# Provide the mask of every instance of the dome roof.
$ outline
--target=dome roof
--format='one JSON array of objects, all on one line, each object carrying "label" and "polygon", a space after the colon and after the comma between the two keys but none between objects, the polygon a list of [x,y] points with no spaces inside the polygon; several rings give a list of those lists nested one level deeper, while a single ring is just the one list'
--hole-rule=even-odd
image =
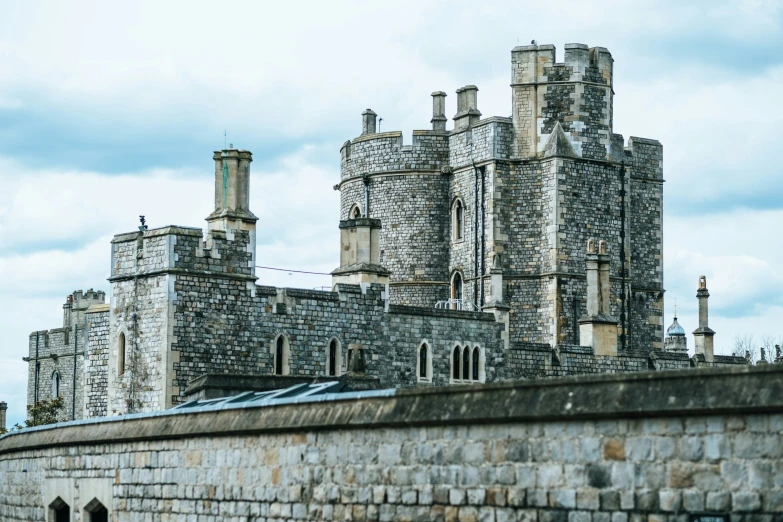
[{"label": "dome roof", "polygon": [[672,324],[667,330],[667,336],[684,336],[686,335],[684,330],[677,320],[677,317],[675,316]]}]

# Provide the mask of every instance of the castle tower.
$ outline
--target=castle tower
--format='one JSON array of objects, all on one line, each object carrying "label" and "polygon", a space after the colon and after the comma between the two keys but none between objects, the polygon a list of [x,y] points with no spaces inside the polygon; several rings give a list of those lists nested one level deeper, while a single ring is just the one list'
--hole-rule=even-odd
[{"label": "castle tower", "polygon": [[66,302],[63,306],[63,328],[73,328],[74,325],[81,325],[84,320],[84,315],[88,308],[93,305],[100,305],[105,303],[105,292],[89,289],[85,292],[81,290],[75,291],[67,297]]},{"label": "castle tower", "polygon": [[556,63],[554,45],[538,45],[518,46],[512,50],[512,76],[513,106],[512,117],[515,135],[515,153],[520,158],[534,157],[543,150],[555,126],[559,122],[580,158],[605,159],[611,148],[613,99],[613,59],[608,50],[602,47],[589,48],[583,44],[574,43],[565,45],[564,63]]},{"label": "castle tower", "polygon": [[[369,218],[368,238],[377,236],[378,262],[369,263],[389,270],[390,298],[392,303],[432,307],[439,301],[447,299],[449,282],[447,238],[449,222],[449,178],[440,170],[448,165],[449,154],[444,101],[446,95],[440,91],[433,93],[432,130],[414,130],[411,144],[404,144],[402,133],[398,131],[377,133],[377,114],[369,108],[362,113],[361,135],[343,144],[341,151],[341,181],[336,187],[341,193],[341,266],[346,262],[345,255],[352,253],[350,236],[365,234],[365,218]],[[344,277],[342,266],[333,275]]]},{"label": "castle tower", "polygon": [[713,362],[714,356],[713,338],[716,333],[708,327],[708,299],[710,295],[706,285],[706,276],[699,276],[699,285],[696,296],[697,296],[699,305],[699,326],[693,333],[694,337],[695,351],[696,354],[703,354],[706,362]]},{"label": "castle tower", "polygon": [[580,341],[580,318],[585,317],[587,255],[583,246],[590,237],[600,237],[608,244],[608,316],[617,319],[617,348],[664,349],[663,292],[663,154],[659,141],[633,137],[628,140],[613,132],[613,58],[606,48],[567,43],[563,62],[557,63],[554,45],[519,46],[511,51],[512,97],[511,117],[483,117],[477,106],[477,87],[471,84],[457,89],[457,107],[452,130],[446,131],[444,91],[433,91],[432,130],[414,131],[411,144],[404,144],[401,132],[377,132],[375,112],[367,110],[362,114],[361,135],[341,147],[341,221],[362,217],[380,219],[380,264],[390,271],[390,303],[428,306],[449,298],[480,307],[499,302],[508,306],[509,342],[577,345]]},{"label": "castle tower", "polygon": [[687,353],[687,338],[684,330],[678,322],[677,313],[675,304],[674,317],[672,323],[667,330],[664,346],[665,351],[683,353]]},{"label": "castle tower", "polygon": [[[230,317],[247,322],[246,302],[240,303],[239,295],[247,298],[255,293],[255,217],[249,209],[249,165],[252,160],[251,152],[230,148],[214,153],[215,167],[215,210],[207,217],[208,229],[205,239],[202,229],[174,226],[155,228],[140,227],[138,231],[116,235],[112,241],[111,295],[106,373],[107,385],[107,415],[113,415],[166,409],[179,400],[189,379],[185,367],[193,360],[179,357],[199,339],[211,337],[213,325]],[[225,357],[229,349],[226,339],[231,334],[242,335],[248,325],[226,328],[222,343],[205,348],[204,358],[211,361]],[[209,301],[212,307],[197,315],[186,316],[177,305],[187,299]]]}]

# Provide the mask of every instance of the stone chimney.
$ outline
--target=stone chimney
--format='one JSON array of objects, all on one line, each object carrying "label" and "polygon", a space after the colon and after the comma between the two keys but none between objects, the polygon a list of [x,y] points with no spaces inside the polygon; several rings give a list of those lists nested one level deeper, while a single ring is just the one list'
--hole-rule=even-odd
[{"label": "stone chimney", "polygon": [[580,342],[581,346],[592,346],[595,355],[617,355],[618,320],[611,316],[610,298],[611,294],[610,271],[610,257],[607,251],[607,245],[605,241],[596,242],[593,238],[588,241],[586,260],[587,296],[587,315],[579,319]]},{"label": "stone chimney", "polygon": [[455,126],[455,130],[459,130],[467,128],[479,121],[481,114],[477,108],[477,96],[478,88],[474,85],[470,85],[457,89],[457,113],[454,117]]},{"label": "stone chimney", "polygon": [[3,401],[1,402],[0,403],[0,430],[5,430],[6,428],[7,416],[7,403]]},{"label": "stone chimney", "polygon": [[362,131],[361,135],[374,134],[376,133],[376,128],[377,114],[369,108],[362,113]]},{"label": "stone chimney", "polygon": [[706,277],[703,275],[699,277],[699,285],[696,296],[699,303],[699,327],[693,332],[695,349],[695,354],[703,354],[706,362],[713,362],[714,358],[713,338],[716,333],[708,327],[708,299],[710,295],[707,289],[706,282]]},{"label": "stone chimney", "polygon": [[437,91],[432,93],[433,103],[433,115],[431,121],[433,131],[446,131],[446,126],[447,118],[445,115],[445,99],[447,95],[444,91]]},{"label": "stone chimney", "polygon": [[340,262],[340,267],[332,272],[332,281],[333,285],[340,283],[352,284],[367,283],[387,284],[389,280],[390,271],[380,265],[380,235],[381,223],[380,219],[360,218],[353,219],[341,221],[339,226],[341,235]]},{"label": "stone chimney", "polygon": [[249,187],[250,175],[249,170],[252,159],[252,152],[245,150],[238,150],[229,144],[229,148],[214,152],[213,157],[215,164],[215,188],[214,193],[215,207],[213,211],[206,219],[208,223],[208,230],[246,230],[251,231],[253,251],[255,251],[255,224],[258,218],[249,210]]}]

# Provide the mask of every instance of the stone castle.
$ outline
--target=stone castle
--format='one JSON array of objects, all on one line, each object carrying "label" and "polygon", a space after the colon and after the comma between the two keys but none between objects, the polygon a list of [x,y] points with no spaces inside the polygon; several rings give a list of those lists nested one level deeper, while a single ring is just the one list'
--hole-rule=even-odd
[{"label": "stone castle", "polygon": [[368,108],[362,115],[362,134],[341,147],[340,262],[333,274],[332,292],[257,285],[255,228],[257,219],[249,208],[251,152],[230,147],[215,153],[215,209],[207,218],[207,229],[173,226],[116,234],[111,243],[110,304],[102,291],[74,292],[64,306],[64,327],[30,334],[28,403],[63,395],[69,419],[96,417],[167,409],[187,400],[189,383],[208,375],[280,377],[275,383],[338,377],[344,373],[364,374],[386,388],[406,388],[580,374],[746,364],[745,358],[714,356],[707,316],[707,279],[699,279],[699,328],[694,333],[696,355],[688,357],[684,331],[675,320],[664,342],[662,217],[663,179],[662,146],[658,141],[631,137],[627,142],[613,130],[613,59],[606,48],[567,43],[563,63],[556,62],[554,45],[517,46],[511,53],[512,117],[481,118],[475,85],[458,88],[453,130],[446,130],[445,92],[433,92],[432,129],[414,131],[411,145],[404,145],[401,132],[376,133],[376,114]]}]

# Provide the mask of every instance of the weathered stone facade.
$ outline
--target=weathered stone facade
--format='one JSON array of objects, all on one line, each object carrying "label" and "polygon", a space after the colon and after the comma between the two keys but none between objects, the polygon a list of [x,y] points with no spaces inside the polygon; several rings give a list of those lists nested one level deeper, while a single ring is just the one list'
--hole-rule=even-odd
[{"label": "weathered stone facade", "polygon": [[783,366],[767,365],[761,367],[597,376],[430,390],[398,390],[389,396],[265,406],[244,405],[191,412],[170,412],[79,422],[0,437],[0,519],[11,522],[52,520],[49,507],[67,504],[75,522],[88,521],[85,506],[103,505],[113,521],[159,520],[173,522],[252,522],[322,520],[470,522],[681,522],[707,515],[735,522],[780,520],[783,505]]},{"label": "weathered stone facade", "polygon": [[[462,299],[483,307],[490,299],[490,267],[502,269],[502,292],[510,309],[511,340],[523,342],[578,344],[578,319],[584,315],[584,247],[589,238],[607,241],[612,258],[613,312],[617,317],[620,349],[663,349],[662,145],[654,140],[630,138],[626,147],[612,127],[613,59],[607,49],[567,43],[563,63],[556,63],[554,45],[516,47],[512,52],[512,118],[480,118],[474,85],[458,90],[458,111],[453,132],[443,130],[443,92],[433,93],[433,130],[414,130],[412,145],[405,146],[400,132],[374,133],[374,120],[357,139],[346,142],[341,151],[341,220],[357,206],[366,214],[364,184],[369,179],[369,217],[381,219],[381,264],[391,270],[391,302],[427,306],[456,295],[448,290],[456,272],[463,282]],[[451,210],[458,199],[464,210],[463,234],[457,234]],[[371,110],[362,117],[375,118]]]},{"label": "weathered stone facade", "polygon": [[[118,234],[111,241],[111,302],[105,306],[103,293],[74,294],[64,308],[64,328],[30,334],[29,404],[50,396],[55,376],[67,404],[66,419],[165,410],[183,401],[188,383],[206,374],[279,375],[302,377],[337,376],[352,369],[347,361],[353,356],[364,358],[364,371],[384,388],[404,388],[593,373],[747,364],[743,358],[713,356],[711,330],[706,329],[706,280],[699,296],[702,307],[696,357],[663,349],[662,200],[662,147],[657,141],[630,137],[627,144],[612,130],[612,56],[604,49],[568,44],[563,64],[556,63],[553,46],[527,46],[512,50],[512,117],[480,118],[475,85],[459,88],[454,130],[445,130],[444,92],[433,92],[433,130],[414,131],[412,145],[403,145],[400,132],[376,133],[376,114],[369,109],[363,113],[362,135],[341,148],[340,266],[333,273],[333,292],[268,287],[256,284],[256,219],[249,206],[251,152],[232,148],[215,152],[215,209],[207,218],[207,230],[176,226]],[[600,314],[589,304],[600,297]]]}]

